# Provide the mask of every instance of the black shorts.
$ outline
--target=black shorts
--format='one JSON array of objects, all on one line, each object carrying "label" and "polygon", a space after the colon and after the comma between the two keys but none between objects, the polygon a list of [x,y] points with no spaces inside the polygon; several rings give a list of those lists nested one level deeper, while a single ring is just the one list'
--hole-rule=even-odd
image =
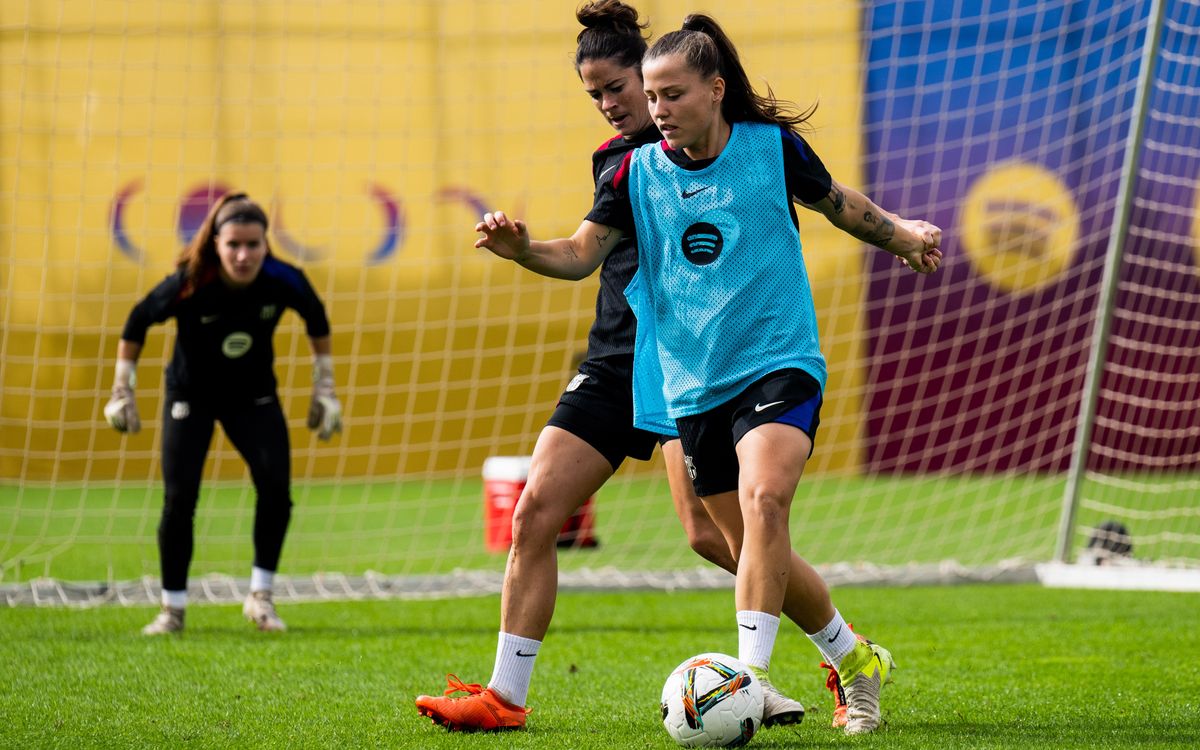
[{"label": "black shorts", "polygon": [[780,423],[792,425],[803,431],[815,443],[822,397],[820,386],[811,375],[800,369],[786,369],[771,373],[756,381],[735,398],[705,413],[677,419],[685,460],[697,494],[701,497],[737,490],[739,467],[735,445],[751,430],[763,424]]},{"label": "black shorts", "polygon": [[568,384],[547,424],[567,431],[585,441],[605,457],[616,471],[626,457],[647,461],[652,455],[655,444],[675,438],[661,436],[633,427],[632,373],[633,359],[631,354],[584,361],[580,366],[579,372]]}]

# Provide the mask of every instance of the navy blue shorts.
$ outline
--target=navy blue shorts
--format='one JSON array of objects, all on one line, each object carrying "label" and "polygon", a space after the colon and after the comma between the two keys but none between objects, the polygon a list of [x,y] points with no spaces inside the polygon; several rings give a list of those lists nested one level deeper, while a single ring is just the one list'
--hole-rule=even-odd
[{"label": "navy blue shorts", "polygon": [[662,436],[633,427],[632,373],[633,359],[631,354],[584,361],[561,397],[547,424],[567,431],[585,441],[605,457],[616,471],[627,456],[641,461],[650,459],[656,444],[674,438]]},{"label": "navy blue shorts", "polygon": [[704,497],[736,490],[738,486],[739,467],[735,445],[751,430],[764,424],[777,423],[789,424],[803,431],[815,443],[822,397],[819,383],[808,373],[799,369],[786,369],[771,373],[756,381],[738,396],[710,411],[676,420],[686,461],[697,495]]}]

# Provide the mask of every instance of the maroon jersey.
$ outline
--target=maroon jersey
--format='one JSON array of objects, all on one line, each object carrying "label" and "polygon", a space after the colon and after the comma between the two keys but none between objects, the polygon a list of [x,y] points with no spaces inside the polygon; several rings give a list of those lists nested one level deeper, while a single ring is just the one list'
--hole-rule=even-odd
[{"label": "maroon jersey", "polygon": [[[633,231],[626,234],[607,256],[601,268],[599,290],[596,302],[596,315],[588,337],[588,360],[618,355],[632,355],[635,334],[636,320],[624,295],[625,289],[638,267],[638,255]],[[612,200],[612,192],[606,189],[626,155],[639,146],[659,141],[662,137],[656,127],[652,126],[636,134],[630,141],[618,135],[603,144],[593,153],[593,175],[595,184],[594,205],[586,218],[594,222],[593,215],[604,214],[607,210],[605,203]]]}]

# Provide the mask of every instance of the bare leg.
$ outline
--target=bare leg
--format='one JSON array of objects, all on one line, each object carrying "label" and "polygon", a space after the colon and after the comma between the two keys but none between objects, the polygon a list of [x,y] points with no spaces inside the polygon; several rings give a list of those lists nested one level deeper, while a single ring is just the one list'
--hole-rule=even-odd
[{"label": "bare leg", "polygon": [[567,519],[612,476],[613,470],[609,461],[582,439],[560,428],[547,425],[540,434],[533,453],[528,480],[515,509],[513,520],[513,542],[509,554],[502,592],[501,613],[501,631],[533,640],[543,640],[554,611],[558,579],[556,538]]},{"label": "bare leg", "polygon": [[[696,495],[684,461],[681,443],[677,438],[662,445],[674,507],[687,536],[691,547],[698,555],[731,573],[736,573],[735,554],[731,554],[731,548],[721,530],[710,516],[705,503]],[[736,493],[733,498],[736,506]]]},{"label": "bare leg", "polygon": [[790,570],[790,543],[788,523],[791,503],[811,445],[809,438],[794,427],[773,423],[752,429],[736,444],[740,469],[738,491],[744,526],[743,547],[739,562],[735,599],[739,610],[751,610],[777,615],[781,613]]},{"label": "bare leg", "polygon": [[[834,616],[834,607],[826,584],[817,572],[789,546],[789,557],[787,581],[781,610],[807,634],[819,632]],[[735,560],[741,557],[742,552],[744,525],[737,492],[729,492],[703,498],[705,509],[722,532]]]}]

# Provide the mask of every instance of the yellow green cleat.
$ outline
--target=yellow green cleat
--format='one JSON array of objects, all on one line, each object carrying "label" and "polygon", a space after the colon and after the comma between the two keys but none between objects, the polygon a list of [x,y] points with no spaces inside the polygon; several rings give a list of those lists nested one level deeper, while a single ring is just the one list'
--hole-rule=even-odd
[{"label": "yellow green cleat", "polygon": [[852,652],[843,659],[838,674],[844,692],[847,707],[845,733],[849,735],[868,733],[878,728],[881,722],[880,696],[883,685],[892,682],[892,673],[896,666],[889,651],[878,644],[859,641]]}]

